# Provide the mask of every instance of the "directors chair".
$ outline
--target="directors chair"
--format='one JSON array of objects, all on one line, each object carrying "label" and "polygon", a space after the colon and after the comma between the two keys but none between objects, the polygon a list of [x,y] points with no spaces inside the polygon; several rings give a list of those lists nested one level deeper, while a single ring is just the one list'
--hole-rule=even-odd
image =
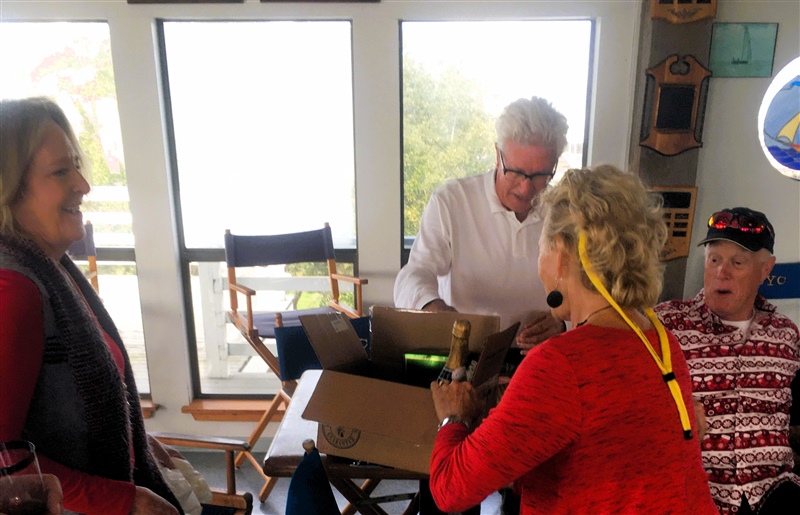
[{"label": "directors chair", "polygon": [[87,279],[89,280],[95,291],[99,294],[99,286],[97,266],[97,254],[93,236],[93,227],[91,221],[87,220],[85,224],[85,234],[84,238],[73,243],[66,252],[70,258],[77,261],[87,261],[88,265],[88,271],[86,274]]},{"label": "directors chair", "polygon": [[157,432],[148,434],[164,445],[172,447],[184,447],[196,449],[209,449],[225,452],[226,489],[211,488],[211,500],[203,506],[202,515],[209,513],[228,513],[232,515],[251,515],[253,507],[253,495],[249,492],[237,491],[234,462],[234,453],[238,451],[249,450],[249,446],[246,442],[235,439],[211,437],[176,433]]},{"label": "directors chair", "polygon": [[[278,378],[282,378],[278,359],[265,344],[264,340],[275,338],[276,318],[279,326],[292,327],[301,326],[298,316],[339,311],[351,318],[360,318],[363,312],[362,286],[369,282],[365,279],[339,274],[337,270],[331,230],[329,224],[325,223],[323,229],[287,234],[251,236],[232,234],[230,230],[225,231],[225,248],[228,271],[228,285],[230,297],[230,309],[227,314],[228,320],[237,327],[245,339]],[[245,284],[245,280],[237,279],[237,269],[275,265],[287,265],[297,263],[325,263],[331,298],[326,306],[308,309],[277,311],[257,311],[252,308],[257,289]],[[275,396],[247,441],[253,447],[270,421],[284,412],[290,398],[283,388]],[[258,496],[260,501],[265,500],[275,483],[274,479],[265,475],[259,462],[248,451],[239,453],[236,458],[237,468],[247,458],[265,479],[265,484]],[[347,306],[340,301],[340,280],[354,285],[354,306]],[[240,296],[244,296],[244,309],[240,311]]]}]

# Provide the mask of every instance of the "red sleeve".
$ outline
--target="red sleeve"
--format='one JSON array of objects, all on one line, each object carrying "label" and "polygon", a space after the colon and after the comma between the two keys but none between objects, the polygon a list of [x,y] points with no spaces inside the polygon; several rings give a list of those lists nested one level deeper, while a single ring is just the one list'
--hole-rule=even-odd
[{"label": "red sleeve", "polygon": [[16,440],[20,438],[41,365],[44,346],[44,326],[40,293],[37,287],[31,280],[19,273],[0,268],[0,441]]},{"label": "red sleeve", "polygon": [[[20,439],[41,366],[45,339],[41,295],[36,285],[22,274],[0,268],[0,442]],[[64,496],[64,508],[81,513],[101,513],[111,515],[127,515],[133,503],[135,492],[135,484],[101,478],[76,471],[39,454],[38,456],[42,472],[56,475],[60,480]]]},{"label": "red sleeve", "polygon": [[94,476],[71,469],[40,454],[38,458],[42,472],[52,474],[58,477],[61,484],[64,498],[64,508],[78,513],[112,515],[128,515],[135,497],[135,485],[131,482],[118,481]]},{"label": "red sleeve", "polygon": [[499,404],[469,437],[465,428],[459,424],[445,425],[435,440],[431,463],[430,489],[438,507],[447,512],[462,511],[483,501],[488,495],[521,477],[565,448],[577,438],[580,421],[581,406],[576,378],[566,358],[551,346],[540,346],[526,356],[515,373]]}]

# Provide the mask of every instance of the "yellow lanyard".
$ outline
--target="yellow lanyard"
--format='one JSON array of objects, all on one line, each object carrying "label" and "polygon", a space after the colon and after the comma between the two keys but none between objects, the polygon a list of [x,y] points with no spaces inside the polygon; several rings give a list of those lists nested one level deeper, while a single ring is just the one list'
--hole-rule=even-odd
[{"label": "yellow lanyard", "polygon": [[579,236],[578,250],[580,260],[591,282],[601,294],[620,315],[642,341],[661,372],[662,376],[670,391],[679,413],[684,436],[687,440],[692,438],[692,431],[687,409],[678,383],[672,368],[671,355],[668,339],[663,325],[656,316],[651,307],[644,310],[645,314],[654,326],[658,335],[663,361],[659,357],[642,331],[625,313],[606,289],[593,269],[586,253],[586,235],[582,231]]}]

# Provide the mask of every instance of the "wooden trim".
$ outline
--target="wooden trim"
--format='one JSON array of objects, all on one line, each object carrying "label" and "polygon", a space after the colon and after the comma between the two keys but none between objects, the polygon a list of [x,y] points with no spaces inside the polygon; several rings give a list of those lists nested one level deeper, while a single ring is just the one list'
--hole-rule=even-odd
[{"label": "wooden trim", "polygon": [[245,0],[127,0],[127,4],[186,4],[209,3],[243,3]]},{"label": "wooden trim", "polygon": [[146,419],[152,418],[155,412],[159,407],[159,405],[148,399],[140,399],[140,404],[144,420]]},{"label": "wooden trim", "polygon": [[[268,408],[272,401],[271,399],[259,400],[233,399],[198,399],[181,408],[182,413],[191,414],[194,419],[200,421],[224,421],[247,422],[258,422]],[[280,409],[271,421],[278,421],[282,420],[285,409]]]}]

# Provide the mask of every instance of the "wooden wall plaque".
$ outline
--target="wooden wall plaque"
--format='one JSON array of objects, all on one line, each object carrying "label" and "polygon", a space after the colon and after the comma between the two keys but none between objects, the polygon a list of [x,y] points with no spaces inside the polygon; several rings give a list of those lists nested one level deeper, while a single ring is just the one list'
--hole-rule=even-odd
[{"label": "wooden wall plaque", "polygon": [[687,55],[681,59],[675,53],[654,67],[647,70],[647,82],[640,140],[640,145],[650,148],[663,155],[671,156],[693,148],[702,146],[702,118],[704,114],[710,71],[704,67],[693,57]]},{"label": "wooden wall plaque", "polygon": [[658,19],[663,19],[674,24],[679,24],[692,22],[706,18],[713,18],[716,14],[717,0],[651,0],[651,18]]},{"label": "wooden wall plaque", "polygon": [[650,189],[660,194],[664,202],[664,220],[668,229],[668,238],[660,256],[661,261],[667,261],[681,257],[685,257],[689,255],[697,192],[697,187],[658,186]]}]

